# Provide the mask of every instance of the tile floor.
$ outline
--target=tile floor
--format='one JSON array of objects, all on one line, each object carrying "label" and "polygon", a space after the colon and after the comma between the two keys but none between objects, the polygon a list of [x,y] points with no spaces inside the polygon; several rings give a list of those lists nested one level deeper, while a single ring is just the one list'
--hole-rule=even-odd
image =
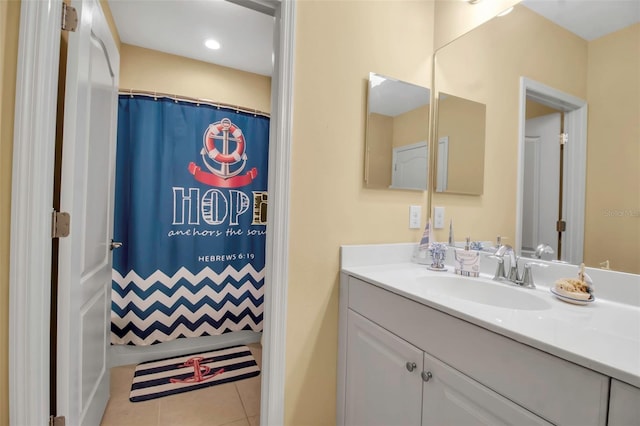
[{"label": "tile floor", "polygon": [[[214,426],[259,426],[261,375],[240,381],[213,386],[203,389],[142,402],[133,403],[129,401],[129,393],[135,365],[117,367],[111,368],[111,396],[100,426],[197,426],[201,425]],[[261,368],[261,345],[257,343],[247,345]]]}]

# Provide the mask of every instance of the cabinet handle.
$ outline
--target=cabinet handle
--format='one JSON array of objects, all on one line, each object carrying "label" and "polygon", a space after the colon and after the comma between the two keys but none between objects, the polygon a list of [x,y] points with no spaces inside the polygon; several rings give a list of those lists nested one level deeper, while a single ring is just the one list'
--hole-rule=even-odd
[{"label": "cabinet handle", "polygon": [[406,369],[410,372],[414,371],[414,370],[417,366],[415,362],[407,362],[406,365]]},{"label": "cabinet handle", "polygon": [[428,382],[433,376],[431,372],[429,371],[423,371],[421,374],[423,381]]}]

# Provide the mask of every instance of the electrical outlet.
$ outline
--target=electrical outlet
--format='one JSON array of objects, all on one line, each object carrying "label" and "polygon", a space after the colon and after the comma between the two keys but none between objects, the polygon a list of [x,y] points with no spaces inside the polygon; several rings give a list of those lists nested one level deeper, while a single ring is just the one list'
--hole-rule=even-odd
[{"label": "electrical outlet", "polygon": [[444,227],[444,218],[445,214],[444,207],[435,206],[434,209],[434,229],[443,229]]},{"label": "electrical outlet", "polygon": [[413,205],[411,206],[410,207],[410,211],[409,228],[412,229],[420,229],[421,225],[421,206],[417,205]]}]

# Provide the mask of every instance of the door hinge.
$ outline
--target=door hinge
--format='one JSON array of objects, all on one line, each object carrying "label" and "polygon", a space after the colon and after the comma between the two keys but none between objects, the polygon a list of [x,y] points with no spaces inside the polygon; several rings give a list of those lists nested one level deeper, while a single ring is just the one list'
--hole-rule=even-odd
[{"label": "door hinge", "polygon": [[50,426],[65,426],[65,417],[63,416],[50,416],[49,425]]},{"label": "door hinge", "polygon": [[566,230],[566,222],[563,220],[558,220],[556,224],[556,231],[559,232],[565,232]]},{"label": "door hinge", "polygon": [[60,238],[67,237],[70,232],[70,214],[66,212],[61,212],[53,211],[52,216],[52,238]]},{"label": "door hinge", "polygon": [[68,4],[63,2],[62,9],[62,16],[61,29],[64,31],[68,31],[75,32],[77,28],[78,24],[78,17],[76,9]]},{"label": "door hinge", "polygon": [[559,135],[559,139],[560,145],[564,145],[568,142],[569,136],[568,138],[568,133],[562,133]]}]

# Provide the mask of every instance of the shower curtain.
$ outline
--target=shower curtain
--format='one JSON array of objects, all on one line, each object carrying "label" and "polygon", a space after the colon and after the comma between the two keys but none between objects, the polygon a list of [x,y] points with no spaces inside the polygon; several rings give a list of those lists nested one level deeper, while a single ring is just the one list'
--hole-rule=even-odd
[{"label": "shower curtain", "polygon": [[263,314],[269,118],[220,107],[171,99],[126,94],[119,97],[115,200],[114,240],[123,243],[113,254],[112,309],[111,340],[113,344],[148,345],[180,338],[214,335],[241,330],[262,331]]}]

